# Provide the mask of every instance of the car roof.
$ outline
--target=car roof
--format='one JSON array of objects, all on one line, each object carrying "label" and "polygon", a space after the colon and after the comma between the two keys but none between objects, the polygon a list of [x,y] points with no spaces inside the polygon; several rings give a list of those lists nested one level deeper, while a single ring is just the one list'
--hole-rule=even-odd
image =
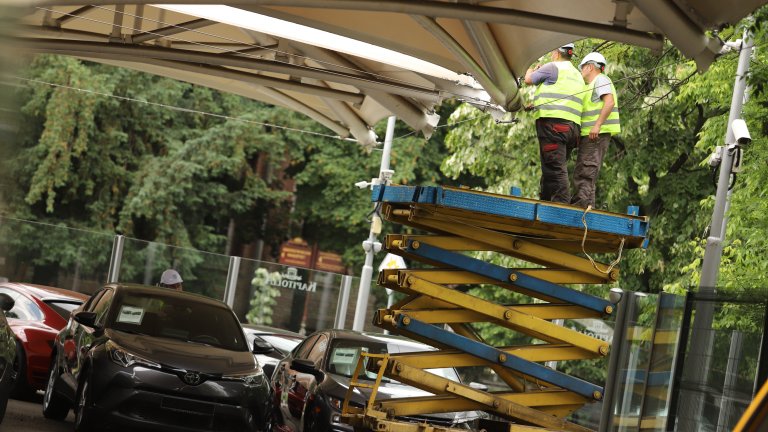
[{"label": "car roof", "polygon": [[155,295],[160,294],[166,297],[181,299],[192,300],[226,308],[229,308],[227,304],[219,300],[199,294],[188,292],[174,290],[174,289],[143,285],[137,284],[122,283],[118,284],[109,284],[104,287],[110,287],[116,290],[116,294],[123,295],[127,294],[148,295]]},{"label": "car roof", "polygon": [[241,326],[246,330],[252,332],[256,334],[269,334],[282,335],[296,337],[301,338],[305,338],[305,336],[295,332],[288,330],[263,325],[253,324],[245,324],[245,323]]},{"label": "car roof", "polygon": [[410,345],[421,350],[433,350],[433,347],[403,336],[397,335],[379,333],[352,331],[354,330],[336,329],[332,329],[324,331],[330,334],[333,339],[340,338],[354,341],[369,342],[382,342],[396,344],[405,344]]},{"label": "car roof", "polygon": [[0,287],[7,288],[26,293],[41,300],[60,300],[85,302],[90,296],[85,294],[65,289],[54,287],[34,284],[22,283],[9,282],[5,283],[1,283]]}]

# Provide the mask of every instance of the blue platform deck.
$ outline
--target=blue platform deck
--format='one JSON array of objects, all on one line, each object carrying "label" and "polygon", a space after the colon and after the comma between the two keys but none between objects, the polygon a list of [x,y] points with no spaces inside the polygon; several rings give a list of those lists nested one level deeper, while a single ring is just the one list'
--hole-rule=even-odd
[{"label": "blue platform deck", "polygon": [[[534,200],[515,196],[495,194],[451,187],[429,186],[404,186],[381,185],[373,187],[372,201],[385,203],[396,208],[418,209],[423,208],[435,214],[449,215],[452,220],[462,219],[483,225],[483,220],[489,228],[506,232],[533,235],[542,238],[569,238],[574,241],[580,239],[584,232],[583,218],[585,209],[578,207],[545,201]],[[590,242],[601,242],[614,244],[624,238],[624,248],[646,247],[647,243],[649,224],[647,217],[593,210],[589,210],[585,218],[589,230],[588,237]]]}]

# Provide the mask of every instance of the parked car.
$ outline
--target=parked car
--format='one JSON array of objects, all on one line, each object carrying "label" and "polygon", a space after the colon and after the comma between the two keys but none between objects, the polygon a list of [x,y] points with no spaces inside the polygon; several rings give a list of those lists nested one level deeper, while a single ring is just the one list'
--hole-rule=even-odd
[{"label": "parked car", "polygon": [[72,311],[84,303],[90,296],[68,290],[46,286],[17,283],[1,283],[0,292],[11,297],[15,303],[14,307],[5,314],[16,340],[16,352],[19,369],[12,397],[23,399],[28,399],[34,396],[36,391],[45,389],[49,372],[52,345],[57,334],[66,324]]},{"label": "parked car", "polygon": [[[341,408],[361,351],[384,353],[400,353],[433,350],[428,346],[402,337],[342,330],[327,330],[312,334],[279,363],[271,381],[275,408],[273,412],[273,429],[283,432],[314,432],[318,431],[351,432],[354,428],[340,421]],[[419,422],[425,421],[445,427],[466,427],[482,415],[477,412],[431,414],[404,418],[400,420]],[[428,396],[429,393],[389,379],[382,379],[377,398]],[[370,394],[370,389],[358,388],[349,402],[353,406],[364,407]],[[443,368],[430,371],[452,380],[461,382],[454,368]],[[376,376],[368,371],[356,379],[373,382]]]},{"label": "parked car", "polygon": [[12,298],[5,294],[0,294],[0,310],[3,310],[0,314],[0,423],[2,423],[5,413],[9,396],[13,387],[17,375],[18,367],[16,360],[16,343],[12,332],[5,317],[5,313],[14,307],[14,302]]},{"label": "parked car", "polygon": [[256,357],[267,378],[271,377],[278,363],[292,351],[305,337],[294,332],[267,326],[250,324],[243,324],[243,328],[250,347],[258,344],[263,347],[265,351],[270,351],[264,354],[257,354]]},{"label": "parked car", "polygon": [[43,412],[46,418],[61,419],[74,407],[76,431],[88,431],[113,425],[130,427],[139,430],[155,429],[169,431],[248,431],[265,430],[270,401],[268,382],[248,346],[241,326],[231,309],[222,302],[192,293],[138,285],[108,285],[76,310],[55,341],[52,367],[43,402]]}]

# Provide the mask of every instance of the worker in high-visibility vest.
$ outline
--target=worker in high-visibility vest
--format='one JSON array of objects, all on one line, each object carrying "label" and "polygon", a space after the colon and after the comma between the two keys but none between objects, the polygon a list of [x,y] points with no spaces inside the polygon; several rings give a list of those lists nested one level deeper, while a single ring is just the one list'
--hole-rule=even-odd
[{"label": "worker in high-visibility vest", "polygon": [[583,79],[571,61],[574,48],[574,44],[567,44],[554,50],[551,54],[552,62],[528,70],[525,75],[525,82],[530,85],[537,85],[533,105],[528,107],[533,109],[536,120],[536,129],[540,147],[541,175],[540,199],[557,202],[570,203],[571,199],[567,166],[568,156],[578,144],[582,111],[582,93],[585,87]]},{"label": "worker in high-visibility vest", "polygon": [[603,160],[612,136],[617,135],[620,131],[620,124],[617,94],[614,85],[608,76],[604,74],[606,63],[605,57],[595,51],[586,55],[580,63],[581,73],[587,85],[587,91],[583,95],[583,110],[581,120],[581,133],[576,164],[574,170],[574,179],[575,193],[572,199],[572,204],[584,207],[595,206],[595,186]]}]

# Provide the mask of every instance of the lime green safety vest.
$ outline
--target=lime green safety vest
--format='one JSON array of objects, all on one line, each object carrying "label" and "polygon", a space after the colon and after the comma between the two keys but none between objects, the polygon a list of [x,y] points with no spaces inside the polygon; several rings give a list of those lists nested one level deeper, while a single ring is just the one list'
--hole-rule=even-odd
[{"label": "lime green safety vest", "polygon": [[[582,136],[589,135],[590,130],[596,123],[599,117],[604,104],[602,98],[596,102],[591,101],[597,79],[597,77],[588,85],[588,89],[583,98],[583,111],[581,121],[582,128],[581,133]],[[620,133],[620,120],[619,115],[618,100],[615,88],[611,81],[611,93],[614,99],[614,106],[610,114],[600,128],[600,133],[609,133],[614,136]]]},{"label": "lime green safety vest", "polygon": [[552,62],[558,69],[558,77],[556,83],[551,85],[540,84],[534,94],[535,118],[557,118],[572,121],[577,124],[581,124],[582,110],[582,94],[586,87],[579,71],[569,61]]}]

